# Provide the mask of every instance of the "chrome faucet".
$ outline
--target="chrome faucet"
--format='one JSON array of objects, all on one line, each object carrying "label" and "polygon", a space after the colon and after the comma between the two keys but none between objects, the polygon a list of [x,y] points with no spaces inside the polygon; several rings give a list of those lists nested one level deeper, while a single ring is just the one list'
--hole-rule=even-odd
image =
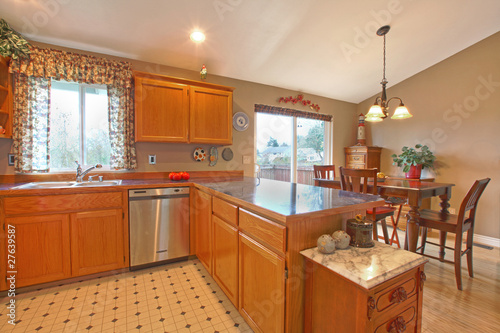
[{"label": "chrome faucet", "polygon": [[97,164],[91,167],[90,167],[84,171],[82,171],[81,165],[77,162],[79,161],[75,161],[75,162],[77,165],[76,178],[76,182],[82,182],[85,175],[92,170],[98,168],[102,168],[102,166],[101,164]]}]

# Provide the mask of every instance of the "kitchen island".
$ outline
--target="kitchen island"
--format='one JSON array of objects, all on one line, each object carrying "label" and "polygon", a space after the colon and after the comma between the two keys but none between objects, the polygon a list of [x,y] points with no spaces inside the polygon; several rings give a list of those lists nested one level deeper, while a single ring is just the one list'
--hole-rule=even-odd
[{"label": "kitchen island", "polygon": [[[86,246],[86,240],[94,236],[99,226],[93,216],[101,219],[106,212],[106,223],[115,229],[114,253],[112,270],[128,267],[128,190],[135,188],[192,186],[190,241],[191,254],[197,256],[255,331],[272,332],[303,332],[304,310],[305,263],[299,251],[315,246],[320,235],[342,229],[343,222],[368,208],[384,205],[384,201],[378,196],[359,194],[332,189],[270,180],[245,177],[232,177],[228,179],[199,178],[190,181],[176,182],[163,179],[124,179],[120,185],[114,186],[77,188],[73,187],[29,190],[25,189],[13,189],[17,184],[3,184],[0,188],[2,224],[19,223],[26,229],[34,220],[43,228],[58,227],[58,234],[52,233],[51,244],[62,244],[64,251],[51,251],[51,261],[61,263],[61,270],[43,280],[31,271],[33,278],[27,285],[75,277],[106,270],[105,266],[94,263],[81,267],[87,258],[99,259],[98,254],[111,244],[104,242],[101,250]],[[31,248],[22,248],[23,241],[18,240],[18,250],[28,259]],[[76,230],[73,224],[87,234],[69,234],[69,230]],[[23,274],[20,265],[18,270],[19,282]],[[79,245],[93,253],[85,254]],[[30,237],[42,237],[30,231]],[[2,267],[2,275],[6,275],[7,267]]]}]

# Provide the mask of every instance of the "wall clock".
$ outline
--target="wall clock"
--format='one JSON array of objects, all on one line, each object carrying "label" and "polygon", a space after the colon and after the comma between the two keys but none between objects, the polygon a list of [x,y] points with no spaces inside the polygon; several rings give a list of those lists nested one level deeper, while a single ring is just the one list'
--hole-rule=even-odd
[{"label": "wall clock", "polygon": [[244,131],[248,128],[249,124],[249,120],[247,115],[243,112],[238,112],[233,115],[233,127],[238,131]]}]

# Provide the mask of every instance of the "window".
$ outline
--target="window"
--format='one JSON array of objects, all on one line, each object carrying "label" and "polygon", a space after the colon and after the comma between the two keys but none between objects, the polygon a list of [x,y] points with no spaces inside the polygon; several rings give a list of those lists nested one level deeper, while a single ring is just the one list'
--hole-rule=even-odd
[{"label": "window", "polygon": [[329,164],[330,155],[327,150],[329,146],[327,128],[326,124],[332,123],[321,120],[292,116],[263,113],[255,113],[256,121],[256,160],[260,167],[260,177],[265,178],[313,185],[313,165]]},{"label": "window", "polygon": [[75,170],[77,160],[84,168],[98,163],[109,167],[111,149],[109,137],[108,102],[108,95],[106,85],[93,85],[51,80],[50,109],[49,149],[50,161],[50,171]]}]

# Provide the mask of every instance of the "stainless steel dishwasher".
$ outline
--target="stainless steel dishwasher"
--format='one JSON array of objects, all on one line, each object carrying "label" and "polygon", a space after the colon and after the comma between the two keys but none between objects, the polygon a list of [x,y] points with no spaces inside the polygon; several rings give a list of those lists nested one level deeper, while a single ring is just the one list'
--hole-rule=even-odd
[{"label": "stainless steel dishwasher", "polygon": [[130,256],[130,269],[136,269],[170,261],[185,259],[189,256],[189,187],[179,187],[177,188],[139,189],[129,190]]}]

